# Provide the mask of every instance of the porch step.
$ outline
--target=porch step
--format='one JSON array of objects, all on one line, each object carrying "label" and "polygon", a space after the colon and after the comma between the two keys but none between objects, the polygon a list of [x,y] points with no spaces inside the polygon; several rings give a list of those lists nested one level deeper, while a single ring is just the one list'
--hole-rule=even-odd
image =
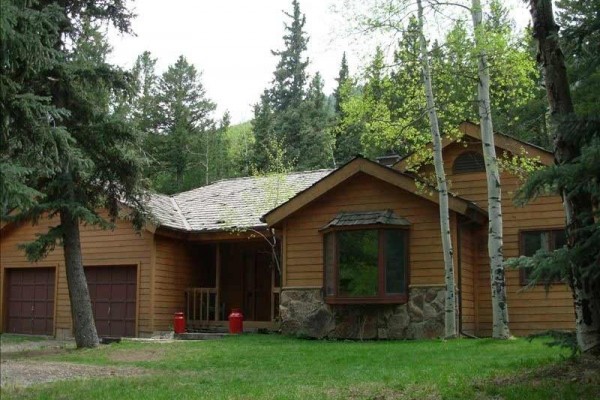
[{"label": "porch step", "polygon": [[179,334],[175,334],[174,337],[175,339],[184,340],[207,340],[220,339],[228,335],[228,333],[216,332],[189,332],[187,333]]}]

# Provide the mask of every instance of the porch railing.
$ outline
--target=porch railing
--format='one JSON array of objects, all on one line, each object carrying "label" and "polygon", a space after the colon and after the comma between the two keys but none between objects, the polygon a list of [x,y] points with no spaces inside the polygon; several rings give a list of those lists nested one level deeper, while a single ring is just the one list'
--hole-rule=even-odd
[{"label": "porch railing", "polygon": [[186,319],[188,325],[192,325],[201,324],[210,321],[215,321],[219,320],[220,309],[217,288],[188,288],[185,290],[186,298]]}]

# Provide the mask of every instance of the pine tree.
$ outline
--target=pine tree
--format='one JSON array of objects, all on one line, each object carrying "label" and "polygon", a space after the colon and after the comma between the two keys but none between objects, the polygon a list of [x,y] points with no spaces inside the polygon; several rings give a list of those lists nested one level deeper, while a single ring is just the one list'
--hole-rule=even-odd
[{"label": "pine tree", "polygon": [[303,155],[298,161],[297,168],[300,170],[310,170],[328,167],[332,166],[333,153],[334,147],[334,140],[330,131],[330,124],[327,106],[326,98],[323,92],[323,82],[318,72],[311,81],[307,91],[306,98],[303,102],[302,113],[305,120],[301,134],[301,142],[298,147]]},{"label": "pine tree", "polygon": [[155,187],[159,192],[172,193],[185,190],[208,183],[209,179],[210,159],[207,155],[210,135],[214,132],[214,122],[211,116],[217,106],[206,97],[206,92],[201,82],[201,76],[193,65],[189,64],[185,57],[180,56],[177,61],[164,72],[159,81],[157,99],[160,115],[158,122],[158,132],[147,138],[147,150],[154,162],[152,170],[152,174]]},{"label": "pine tree", "polygon": [[[39,162],[29,171],[29,184],[39,193],[31,203],[21,202],[17,218],[36,221],[50,215],[57,215],[61,223],[25,247],[28,257],[33,260],[40,260],[60,242],[63,247],[75,339],[78,347],[93,347],[99,345],[82,262],[79,229],[80,223],[109,227],[121,209],[120,205],[124,202],[134,211],[133,218],[137,226],[141,226],[143,213],[143,196],[135,131],[120,115],[113,112],[110,102],[120,91],[129,89],[125,73],[105,62],[107,47],[103,38],[89,21],[99,24],[112,24],[122,32],[129,32],[131,15],[121,0],[90,3],[71,1],[20,4],[2,2],[2,14],[7,11],[18,18],[3,20],[3,27],[15,40],[1,42],[10,56],[9,71],[27,71],[12,89],[26,90],[28,105],[36,112],[46,109],[33,129],[22,115],[23,108],[3,108],[3,121],[12,127],[7,133],[9,146],[28,140]],[[29,58],[32,54],[29,45],[39,51],[34,57],[40,64],[32,64]],[[13,160],[24,160],[26,153],[12,151]],[[106,210],[107,219],[98,210]]]},{"label": "pine tree", "polygon": [[252,128],[255,140],[252,160],[253,167],[258,171],[263,172],[270,172],[271,167],[269,161],[274,153],[279,140],[275,133],[274,127],[275,119],[274,113],[271,107],[269,93],[265,90],[260,99],[260,103],[254,104],[254,118],[252,121]]},{"label": "pine tree", "polygon": [[[530,0],[529,4],[533,25],[533,35],[538,44],[538,61],[543,70],[551,121],[550,127],[554,141],[554,152],[556,163],[553,167],[534,175],[525,188],[523,197],[530,198],[545,192],[548,187],[556,187],[563,197],[566,217],[567,249],[558,253],[559,260],[569,262],[567,277],[573,294],[576,321],[576,331],[579,348],[582,352],[600,355],[600,294],[600,213],[598,207],[600,200],[600,185],[598,181],[600,174],[598,159],[600,155],[600,123],[597,119],[589,120],[581,120],[576,116],[563,55],[559,42],[559,28],[554,19],[551,0]],[[580,27],[585,31],[587,27]]]},{"label": "pine tree", "polygon": [[344,91],[343,87],[346,85],[350,78],[349,72],[349,68],[346,56],[346,52],[343,52],[340,68],[338,75],[336,79],[337,83],[337,87],[334,91],[335,107],[334,105],[336,115],[338,116],[342,114],[341,104],[343,103]]},{"label": "pine tree", "polygon": [[338,84],[334,92],[335,106],[335,125],[333,130],[335,141],[333,160],[335,166],[348,162],[355,156],[362,153],[361,136],[364,129],[364,124],[359,120],[352,120],[351,113],[353,103],[357,103],[358,97],[360,94],[352,78],[349,74],[349,68],[347,62],[346,55],[344,52],[341,62],[340,69],[337,80]]},{"label": "pine tree", "polygon": [[[278,160],[284,156],[291,169],[298,169],[331,165],[332,147],[328,130],[321,129],[323,114],[322,110],[327,110],[327,105],[317,96],[313,85],[313,93],[309,94],[307,86],[308,76],[306,69],[309,61],[304,55],[307,48],[308,39],[304,30],[306,19],[300,10],[298,0],[292,0],[292,13],[283,13],[292,20],[290,24],[285,24],[284,49],[279,51],[272,51],[273,55],[279,57],[271,87],[264,92],[254,110],[256,120],[253,124],[253,133],[256,139],[254,146],[254,162],[258,172],[264,172],[272,169],[268,160]],[[321,153],[322,148],[329,149],[325,156]]]}]

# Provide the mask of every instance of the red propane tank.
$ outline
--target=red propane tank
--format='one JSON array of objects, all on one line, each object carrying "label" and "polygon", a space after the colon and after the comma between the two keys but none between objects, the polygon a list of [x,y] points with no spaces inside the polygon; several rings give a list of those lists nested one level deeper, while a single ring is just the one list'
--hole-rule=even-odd
[{"label": "red propane tank", "polygon": [[184,313],[182,312],[175,312],[174,315],[173,319],[173,323],[174,333],[177,334],[181,334],[185,332],[185,322]]},{"label": "red propane tank", "polygon": [[239,334],[243,333],[243,315],[240,309],[234,307],[228,317],[229,323],[229,334]]}]

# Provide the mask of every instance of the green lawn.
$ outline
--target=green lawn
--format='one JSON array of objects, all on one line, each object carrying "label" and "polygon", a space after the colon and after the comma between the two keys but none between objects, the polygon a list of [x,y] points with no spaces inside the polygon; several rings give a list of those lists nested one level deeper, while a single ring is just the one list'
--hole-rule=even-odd
[{"label": "green lawn", "polygon": [[40,360],[116,366],[135,366],[149,369],[150,373],[144,376],[56,382],[23,389],[6,389],[1,392],[3,400],[15,398],[64,399],[189,399],[193,398],[216,399],[517,399],[593,399],[599,392],[596,384],[584,384],[550,374],[532,372],[563,362],[567,352],[545,346],[539,341],[531,343],[524,340],[505,341],[481,340],[360,342],[346,341],[308,341],[272,335],[245,335],[221,340],[159,344],[124,342],[89,350],[67,351],[61,354],[39,356]]},{"label": "green lawn", "polygon": [[3,344],[15,344],[27,342],[38,342],[46,340],[46,337],[40,336],[30,336],[26,335],[8,334],[4,333],[0,335],[0,342]]}]

